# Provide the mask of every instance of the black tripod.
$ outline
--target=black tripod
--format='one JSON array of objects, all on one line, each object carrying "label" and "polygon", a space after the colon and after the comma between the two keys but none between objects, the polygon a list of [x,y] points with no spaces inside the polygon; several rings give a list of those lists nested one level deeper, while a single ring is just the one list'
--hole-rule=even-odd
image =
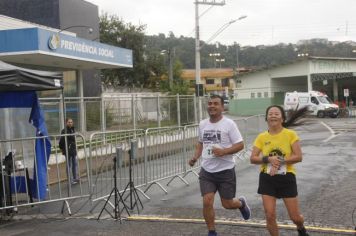
[{"label": "black tripod", "polygon": [[[100,217],[104,210],[113,218],[117,220],[119,219],[121,224],[122,217],[121,219],[121,214],[123,210],[126,210],[126,212],[130,217],[130,214],[126,205],[122,197],[124,195],[121,195],[117,187],[117,174],[116,176],[117,170],[117,158],[121,156],[122,152],[122,150],[121,148],[117,148],[117,156],[114,156],[113,160],[114,162],[114,176],[113,174],[114,182],[114,186],[103,207],[97,219],[98,221],[100,218]],[[114,217],[111,213],[111,212],[106,209],[106,206],[110,199],[112,195],[113,193],[114,195]],[[120,201],[123,205],[123,207],[122,211],[120,211],[119,206]]]},{"label": "black tripod", "polygon": [[[129,181],[124,190],[123,194],[123,196],[128,189],[129,189],[129,194],[125,197],[125,201],[129,196],[130,198],[130,209],[132,211],[136,205],[137,208],[137,212],[139,213],[140,212],[138,202],[140,203],[142,209],[143,209],[143,205],[138,194],[133,182],[132,175],[132,159],[135,157],[136,153],[136,148],[137,142],[135,141],[131,141],[131,149],[129,152]],[[134,202],[133,200],[134,197]]]}]

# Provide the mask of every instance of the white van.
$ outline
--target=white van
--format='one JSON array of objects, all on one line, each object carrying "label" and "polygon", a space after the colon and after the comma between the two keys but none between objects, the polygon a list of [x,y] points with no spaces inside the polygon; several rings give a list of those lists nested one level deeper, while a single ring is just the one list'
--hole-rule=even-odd
[{"label": "white van", "polygon": [[285,95],[284,104],[284,108],[286,112],[290,111],[294,111],[303,107],[307,106],[311,113],[311,114],[321,118],[327,116],[334,118],[338,116],[339,110],[339,106],[333,103],[331,99],[325,94],[317,91],[303,92],[299,92],[293,91],[295,92],[287,92]]}]

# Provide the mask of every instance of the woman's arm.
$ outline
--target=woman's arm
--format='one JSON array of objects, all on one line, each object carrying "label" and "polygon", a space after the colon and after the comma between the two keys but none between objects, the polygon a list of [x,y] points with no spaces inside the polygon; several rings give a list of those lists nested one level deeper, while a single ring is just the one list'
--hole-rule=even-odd
[{"label": "woman's arm", "polygon": [[261,157],[260,156],[261,150],[258,148],[254,146],[253,147],[252,152],[250,158],[250,163],[253,164],[263,164],[263,161]]},{"label": "woman's arm", "polygon": [[302,161],[302,152],[301,148],[300,143],[301,142],[297,141],[293,143],[291,147],[292,148],[292,152],[289,158],[285,159],[285,163],[288,164],[294,164]]},{"label": "woman's arm", "polygon": [[279,170],[278,169],[280,165],[280,161],[277,156],[261,156],[261,150],[258,148],[254,146],[251,154],[250,161],[253,164],[265,164],[270,163],[275,170]]}]

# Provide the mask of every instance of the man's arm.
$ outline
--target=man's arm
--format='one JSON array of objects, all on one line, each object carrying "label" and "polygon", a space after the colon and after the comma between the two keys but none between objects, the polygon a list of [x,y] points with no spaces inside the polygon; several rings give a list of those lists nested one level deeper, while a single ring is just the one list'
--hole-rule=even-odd
[{"label": "man's arm", "polygon": [[196,146],[195,151],[193,158],[189,160],[189,164],[190,166],[194,166],[194,165],[199,158],[201,157],[203,148],[203,144],[199,142],[198,142]]},{"label": "man's arm", "polygon": [[221,157],[227,155],[234,154],[244,149],[244,144],[242,140],[241,142],[233,144],[231,147],[227,148],[221,148],[213,147],[212,149],[212,153],[217,157]]}]

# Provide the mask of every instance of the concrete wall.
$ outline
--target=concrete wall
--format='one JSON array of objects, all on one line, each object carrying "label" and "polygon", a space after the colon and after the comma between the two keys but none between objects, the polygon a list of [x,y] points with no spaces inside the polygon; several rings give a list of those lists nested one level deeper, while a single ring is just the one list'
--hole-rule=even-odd
[{"label": "concrete wall", "polygon": [[238,78],[241,80],[241,87],[236,89],[234,94],[234,98],[239,99],[250,99],[252,93],[255,94],[255,98],[259,97],[258,96],[258,93],[261,93],[261,97],[264,97],[264,93],[267,92],[269,97],[270,97],[271,87],[270,82],[270,78],[267,73],[263,72],[258,72]]},{"label": "concrete wall", "polygon": [[242,116],[247,116],[260,114],[264,114],[267,107],[275,103],[273,98],[257,98],[255,99],[241,99],[235,100],[237,99],[230,100],[229,107],[229,114],[233,115]]},{"label": "concrete wall", "polygon": [[285,93],[283,92],[276,92],[275,94],[274,92],[274,97],[265,98],[243,99],[234,99],[230,100],[229,107],[229,114],[239,116],[249,116],[253,115],[264,114],[267,107],[271,105],[283,105]]},{"label": "concrete wall", "polygon": [[0,0],[0,14],[27,21],[55,28],[59,28],[59,0]]},{"label": "concrete wall", "polygon": [[93,32],[89,34],[88,28],[80,27],[75,27],[68,29],[68,31],[75,32],[78,37],[85,38],[91,40],[99,38],[99,23],[98,6],[88,2],[81,0],[59,0],[59,23],[60,29],[62,29],[73,26],[88,26],[92,28]]}]

